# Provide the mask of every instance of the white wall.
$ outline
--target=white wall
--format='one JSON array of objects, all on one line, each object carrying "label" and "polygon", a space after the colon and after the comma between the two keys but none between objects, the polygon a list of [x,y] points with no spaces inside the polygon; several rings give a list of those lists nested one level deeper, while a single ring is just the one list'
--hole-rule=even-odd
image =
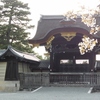
[{"label": "white wall", "polygon": [[5,74],[6,70],[7,62],[0,62],[0,81],[4,81],[5,79]]},{"label": "white wall", "polygon": [[97,54],[96,57],[96,61],[100,61],[100,54]]},{"label": "white wall", "polygon": [[19,62],[18,65],[18,73],[22,73],[31,72],[29,68],[29,64],[25,63],[23,63]]}]

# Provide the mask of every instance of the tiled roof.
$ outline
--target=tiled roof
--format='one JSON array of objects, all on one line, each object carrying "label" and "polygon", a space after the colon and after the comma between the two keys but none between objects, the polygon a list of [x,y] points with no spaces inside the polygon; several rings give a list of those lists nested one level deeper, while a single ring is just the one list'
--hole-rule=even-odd
[{"label": "tiled roof", "polygon": [[[38,23],[37,30],[35,36],[30,40],[28,41],[33,44],[38,42],[36,41],[43,41],[45,37],[49,34],[50,35],[49,33],[53,30],[55,29],[64,28],[72,27],[76,28],[80,28],[86,30],[89,34],[90,29],[91,28],[87,27],[87,25],[82,22],[80,17],[79,17],[76,19],[74,20],[76,20],[74,24],[71,24],[71,25],[67,23],[68,24],[65,24],[62,22],[66,20],[66,17],[62,15],[42,15]],[[100,32],[99,32],[95,35],[93,35],[93,37],[100,38]],[[97,24],[100,25],[100,17],[97,17]]]},{"label": "tiled roof", "polygon": [[[48,16],[44,15],[46,16],[41,16],[41,17],[38,23],[36,34],[33,39],[33,40],[37,40],[42,39],[52,30],[58,28],[65,27],[69,27],[70,25],[67,24],[65,25],[60,22],[65,19],[65,17],[60,15],[46,15]],[[90,28],[86,26],[82,21],[81,23],[81,18],[77,18],[75,23],[76,24],[70,26],[72,27],[79,27],[85,29],[89,31]],[[99,21],[100,18],[97,18],[98,22],[97,20],[98,24],[100,24],[100,19]]]},{"label": "tiled roof", "polygon": [[4,49],[2,50],[0,50],[0,55],[1,55],[7,50]]},{"label": "tiled roof", "polygon": [[48,60],[42,60],[39,66],[40,69],[49,69],[50,63],[50,61]]},{"label": "tiled roof", "polygon": [[24,59],[22,60],[26,60],[33,61],[40,62],[40,58],[39,60],[35,55],[28,53],[24,53],[26,52],[19,51],[10,46],[7,46],[9,47],[5,50],[0,50],[3,52],[0,52],[0,56],[2,56],[6,54],[7,54],[8,50],[9,51],[14,55],[18,57]]},{"label": "tiled roof", "polygon": [[39,20],[38,25],[35,37],[32,39],[35,40],[43,39],[48,33],[50,31],[53,29],[60,27],[61,27],[60,24],[60,19],[61,21],[64,17],[65,16],[60,17],[56,16],[55,17],[51,16],[43,16],[40,18],[40,22]]},{"label": "tiled roof", "polygon": [[40,61],[40,59],[38,59],[35,55],[27,53],[16,51],[15,49],[11,48],[11,51],[16,55],[25,59],[29,60]]}]

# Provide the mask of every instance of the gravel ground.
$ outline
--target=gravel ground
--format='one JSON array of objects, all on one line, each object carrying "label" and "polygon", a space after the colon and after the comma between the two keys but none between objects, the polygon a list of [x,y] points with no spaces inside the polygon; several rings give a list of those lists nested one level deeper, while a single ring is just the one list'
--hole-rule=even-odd
[{"label": "gravel ground", "polygon": [[91,93],[89,94],[88,92],[90,88],[88,87],[40,87],[39,89],[32,91],[21,91],[14,93],[0,93],[0,100],[100,100],[100,92],[96,93],[95,91],[95,93]]}]

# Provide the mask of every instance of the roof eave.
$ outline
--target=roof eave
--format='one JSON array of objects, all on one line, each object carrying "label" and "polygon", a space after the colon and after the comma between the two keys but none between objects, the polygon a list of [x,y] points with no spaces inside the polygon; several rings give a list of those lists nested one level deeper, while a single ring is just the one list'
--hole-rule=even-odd
[{"label": "roof eave", "polygon": [[77,27],[73,27],[69,26],[71,27],[64,27],[56,28],[52,30],[50,30],[47,34],[47,35],[40,39],[33,39],[29,40],[29,43],[32,44],[42,44],[46,42],[50,37],[56,34],[63,32],[70,32],[74,31],[74,32],[83,34],[84,35],[88,35],[89,37],[93,36],[89,33],[89,31],[83,28]]}]

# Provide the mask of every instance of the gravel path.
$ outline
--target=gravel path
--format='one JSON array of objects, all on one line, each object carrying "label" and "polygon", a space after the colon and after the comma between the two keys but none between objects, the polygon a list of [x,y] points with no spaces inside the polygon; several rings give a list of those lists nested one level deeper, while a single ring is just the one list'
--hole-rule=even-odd
[{"label": "gravel path", "polygon": [[84,88],[86,87],[40,87],[39,89],[32,91],[24,91],[13,93],[0,93],[0,100],[100,100],[100,95],[99,91],[98,93],[92,93],[90,94],[88,93],[89,89],[88,87]]}]

